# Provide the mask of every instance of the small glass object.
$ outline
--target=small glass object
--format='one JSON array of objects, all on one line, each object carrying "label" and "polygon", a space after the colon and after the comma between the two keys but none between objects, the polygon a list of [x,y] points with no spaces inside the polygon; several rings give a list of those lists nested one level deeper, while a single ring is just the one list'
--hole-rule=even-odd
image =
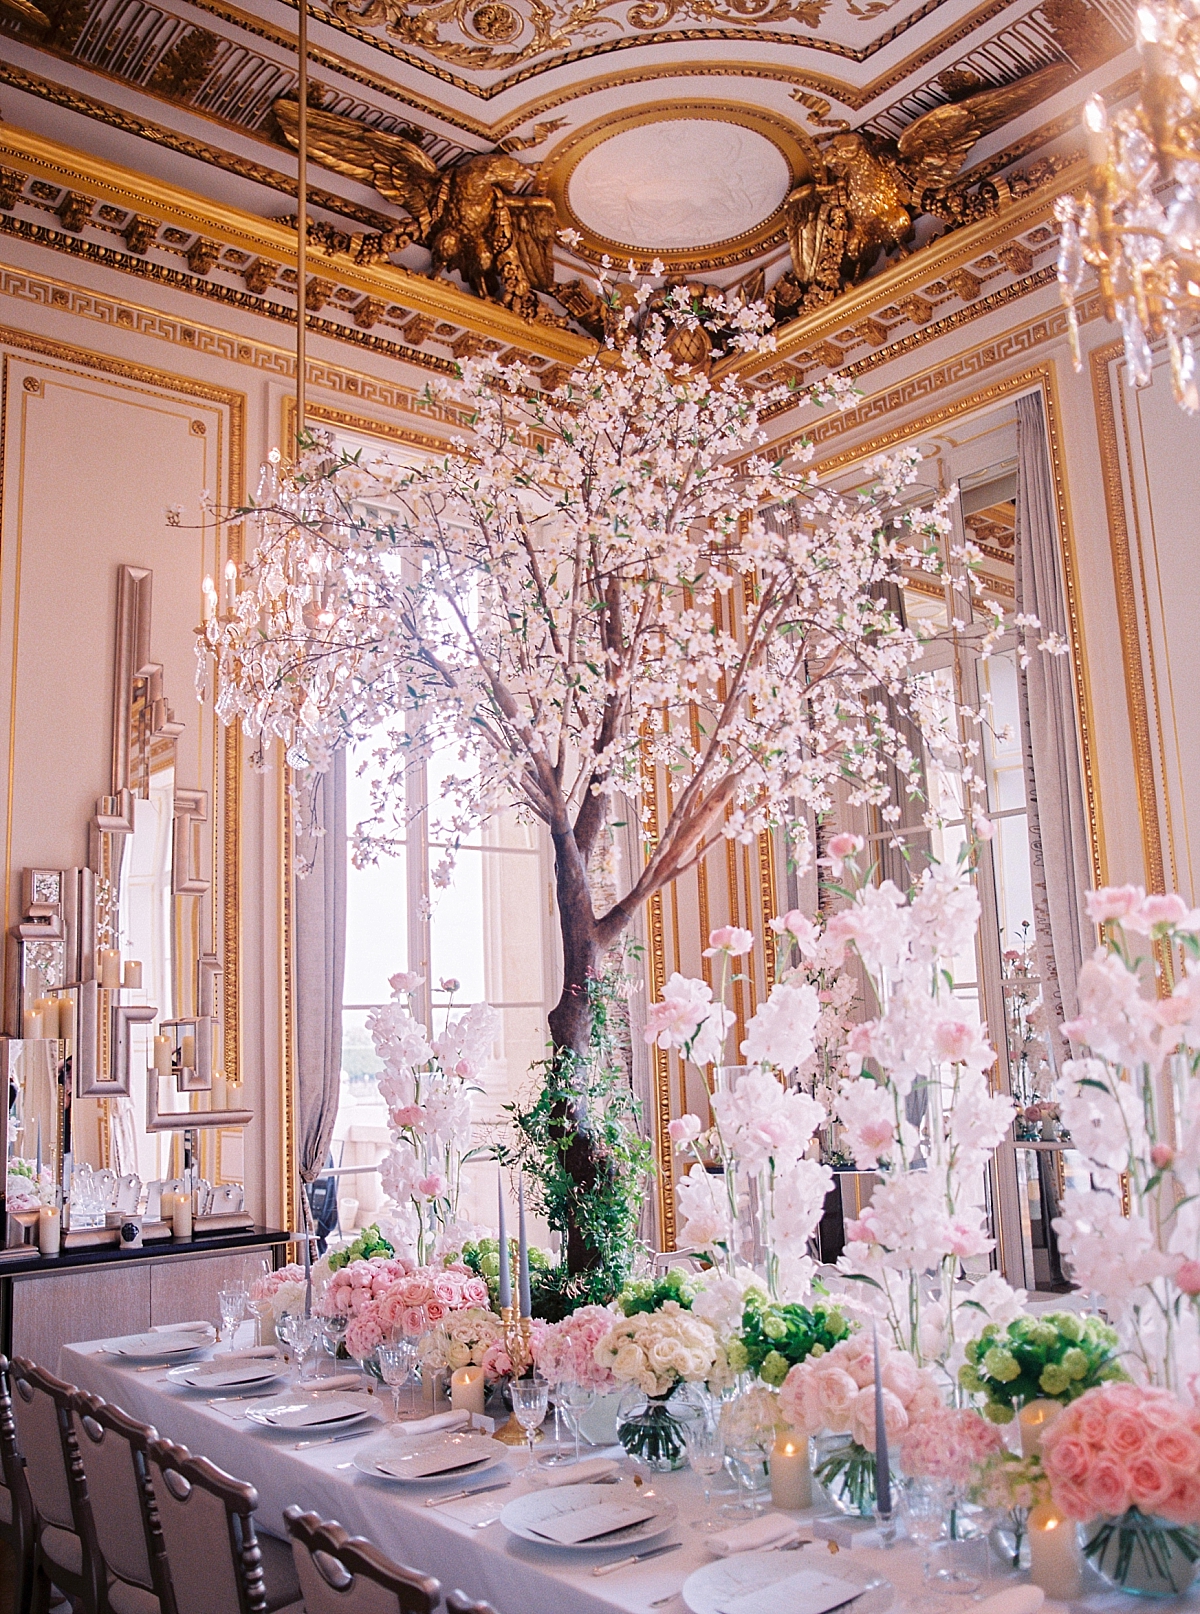
[{"label": "small glass object", "polygon": [[233,1350],[236,1327],[245,1315],[247,1296],[245,1289],[241,1286],[233,1286],[219,1290],[217,1298],[222,1330],[228,1349]]},{"label": "small glass object", "polygon": [[275,1330],[278,1339],[284,1348],[284,1361],[290,1361],[293,1349],[294,1328],[298,1319],[296,1314],[285,1309],[278,1317],[275,1324]]},{"label": "small glass object", "polygon": [[534,1444],[535,1436],[545,1419],[548,1410],[549,1384],[543,1377],[536,1376],[528,1378],[515,1378],[509,1382],[514,1415],[526,1434],[529,1451],[529,1464],[534,1462]]},{"label": "small glass object", "polygon": [[321,1318],[322,1341],[326,1352],[330,1355],[336,1372],[336,1363],[345,1338],[349,1323],[349,1317],[340,1315],[336,1315]]},{"label": "small glass object", "polygon": [[712,1480],[722,1471],[725,1458],[725,1438],[719,1417],[701,1414],[696,1417],[685,1420],[683,1424],[684,1436],[690,1467],[703,1479],[705,1511],[703,1518],[692,1522],[691,1528],[711,1533],[719,1525],[713,1514],[712,1493]]},{"label": "small glass object", "polygon": [[926,1586],[921,1600],[928,1614],[933,1614],[946,1606],[940,1599],[930,1600],[927,1594],[932,1588],[941,1584],[932,1564],[933,1548],[946,1531],[948,1508],[947,1490],[943,1481],[924,1478],[911,1478],[905,1483],[901,1492],[901,1511],[907,1534],[921,1548],[923,1580]]},{"label": "small glass object", "polygon": [[414,1343],[408,1339],[397,1342],[382,1344],[376,1348],[375,1357],[383,1383],[391,1390],[393,1405],[393,1421],[400,1421],[400,1398],[402,1389],[406,1386],[411,1386],[413,1369],[416,1353]]},{"label": "small glass object", "polygon": [[304,1379],[307,1360],[319,1345],[321,1337],[321,1325],[319,1319],[311,1317],[297,1317],[293,1320],[292,1333],[292,1345],[297,1365],[299,1381]]},{"label": "small glass object", "polygon": [[581,1454],[581,1419],[595,1403],[596,1391],[593,1386],[567,1380],[555,1386],[555,1406],[561,1408],[565,1420],[574,1440],[574,1461],[579,1462]]},{"label": "small glass object", "polygon": [[761,1511],[763,1500],[769,1491],[769,1459],[777,1436],[773,1406],[758,1388],[752,1388],[723,1407],[721,1417],[727,1466],[743,1492],[742,1506],[755,1516]]}]

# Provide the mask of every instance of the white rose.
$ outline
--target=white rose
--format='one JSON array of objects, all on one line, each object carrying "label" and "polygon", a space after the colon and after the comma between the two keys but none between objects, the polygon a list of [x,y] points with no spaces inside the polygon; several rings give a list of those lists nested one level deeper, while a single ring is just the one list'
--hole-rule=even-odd
[{"label": "white rose", "polygon": [[447,1365],[454,1370],[467,1366],[471,1359],[471,1348],[466,1342],[457,1341],[452,1344],[447,1352]]}]

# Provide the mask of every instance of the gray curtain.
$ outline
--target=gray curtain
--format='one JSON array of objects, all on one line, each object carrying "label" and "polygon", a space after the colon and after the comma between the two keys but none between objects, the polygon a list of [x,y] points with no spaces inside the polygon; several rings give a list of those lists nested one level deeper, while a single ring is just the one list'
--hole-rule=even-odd
[{"label": "gray curtain", "polygon": [[[1035,931],[1039,966],[1050,1029],[1050,1060],[1057,1070],[1062,1044],[1056,1028],[1075,1015],[1078,971],[1085,953],[1093,947],[1093,931],[1082,902],[1092,878],[1070,656],[1053,656],[1033,649],[1027,667],[1018,670],[1018,689],[1024,748]],[[1054,632],[1069,641],[1061,556],[1041,397],[1035,393],[1017,399],[1018,447],[1015,553],[1017,611],[1035,615],[1041,624],[1037,639]]]},{"label": "gray curtain", "polygon": [[[298,816],[297,877],[295,884],[295,963],[298,1150],[300,1180],[307,1185],[319,1176],[329,1150],[339,1102],[342,1041],[342,1005],[345,957],[347,846],[346,817],[346,754],[341,748],[328,771],[316,778]],[[307,1195],[303,1197],[304,1226],[308,1225]]]}]

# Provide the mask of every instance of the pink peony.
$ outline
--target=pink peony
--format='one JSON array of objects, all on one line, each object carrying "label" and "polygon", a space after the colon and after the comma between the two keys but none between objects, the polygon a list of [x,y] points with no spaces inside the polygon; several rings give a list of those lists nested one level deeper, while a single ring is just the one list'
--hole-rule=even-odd
[{"label": "pink peony", "polygon": [[899,1448],[900,1465],[907,1476],[945,1479],[961,1486],[968,1482],[976,1468],[1005,1447],[1001,1431],[973,1410],[943,1407],[938,1413],[911,1427],[902,1435]]},{"label": "pink peony", "polygon": [[1087,893],[1085,901],[1089,918],[1098,924],[1111,920],[1122,920],[1135,911],[1145,900],[1144,888],[1128,885],[1121,887],[1105,887]]},{"label": "pink peony", "polygon": [[578,1309],[560,1322],[546,1328],[536,1343],[535,1358],[542,1375],[552,1383],[577,1383],[602,1391],[613,1388],[615,1381],[610,1370],[595,1360],[595,1346],[610,1332],[613,1324],[613,1315],[605,1306],[589,1305]]},{"label": "pink peony", "polygon": [[[852,1432],[855,1440],[869,1451],[874,1452],[876,1448],[876,1412],[874,1388],[870,1386],[859,1390],[854,1400]],[[899,1440],[909,1428],[908,1412],[898,1396],[884,1388],[882,1396],[885,1429],[890,1443]]]},{"label": "pink peony", "polygon": [[345,1343],[348,1354],[360,1361],[368,1359],[374,1351],[385,1339],[385,1332],[376,1313],[371,1310],[352,1319],[346,1332]]},{"label": "pink peony", "polygon": [[712,930],[709,939],[710,947],[704,951],[704,957],[713,957],[717,952],[724,951],[734,958],[749,953],[753,945],[753,933],[746,929],[728,925]]}]

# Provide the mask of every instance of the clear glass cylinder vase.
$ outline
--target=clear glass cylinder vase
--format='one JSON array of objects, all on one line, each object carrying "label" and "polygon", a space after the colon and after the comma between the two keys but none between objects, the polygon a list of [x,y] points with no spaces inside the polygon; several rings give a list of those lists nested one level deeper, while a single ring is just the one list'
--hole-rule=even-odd
[{"label": "clear glass cylinder vase", "polygon": [[635,1465],[655,1473],[669,1472],[683,1468],[687,1460],[686,1445],[680,1412],[684,1410],[684,1402],[675,1410],[671,1405],[675,1390],[661,1396],[649,1396],[634,1385],[622,1397],[617,1416],[617,1438]]},{"label": "clear glass cylinder vase", "polygon": [[1092,1529],[1083,1550],[1101,1576],[1114,1586],[1132,1594],[1153,1597],[1168,1597],[1185,1593],[1195,1580],[1200,1556],[1200,1528],[1174,1524],[1131,1507],[1123,1516],[1102,1518]]},{"label": "clear glass cylinder vase", "polygon": [[849,1435],[824,1433],[815,1437],[813,1455],[813,1477],[821,1484],[830,1502],[841,1512],[867,1518],[873,1517],[876,1491],[876,1471],[874,1455]]}]

